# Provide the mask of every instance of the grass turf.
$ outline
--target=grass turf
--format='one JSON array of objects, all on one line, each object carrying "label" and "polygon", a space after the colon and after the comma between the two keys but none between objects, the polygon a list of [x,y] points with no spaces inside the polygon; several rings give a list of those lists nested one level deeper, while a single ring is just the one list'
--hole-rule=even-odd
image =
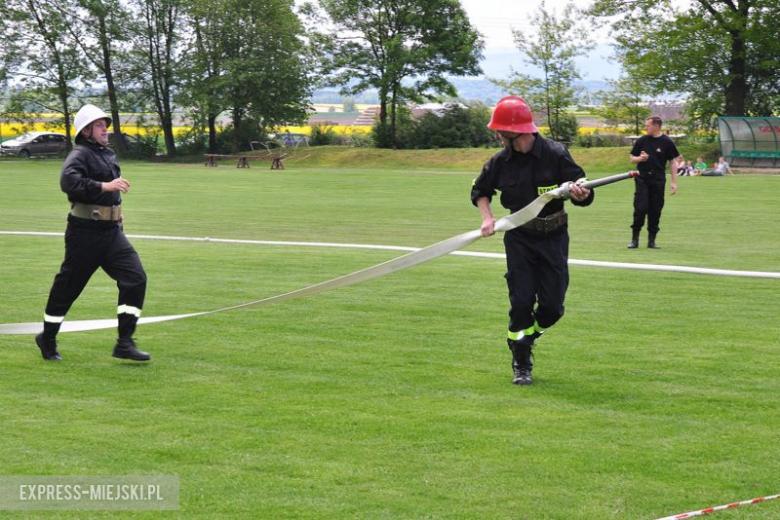
[{"label": "grass turf", "polygon": [[[121,513],[125,517],[287,518],[651,518],[777,493],[780,464],[773,448],[778,439],[778,281],[572,266],[566,317],[539,341],[534,387],[512,387],[505,338],[506,300],[502,260],[449,257],[363,284],[307,298],[199,318],[141,327],[136,336],[155,358],[147,366],[111,359],[112,330],[61,335],[62,364],[43,363],[30,337],[0,336],[0,425],[0,457],[5,475],[81,475],[178,474],[182,483],[179,513]],[[298,165],[283,171],[137,163],[123,164],[133,190],[125,197],[128,234],[137,234],[423,246],[478,226],[480,217],[467,200],[473,172],[426,173],[439,167],[374,164],[364,158],[344,170]],[[570,208],[573,258],[780,272],[780,244],[773,230],[778,176],[738,176],[734,178],[683,178],[677,195],[667,198],[659,241],[664,249],[627,251],[632,191],[629,182],[601,188],[591,208]],[[150,278],[145,316],[214,309],[302,287],[381,262],[402,253],[385,251],[134,240]],[[38,320],[62,254],[62,238],[0,235],[0,313],[3,323]],[[0,162],[0,230],[62,232],[67,207],[57,185],[58,161]],[[70,320],[111,317],[117,295],[112,281],[99,272],[69,314]],[[775,502],[722,513],[730,518],[767,518],[780,514]],[[479,240],[471,250],[500,252],[500,239]],[[89,511],[55,515],[74,518],[118,515]]]}]

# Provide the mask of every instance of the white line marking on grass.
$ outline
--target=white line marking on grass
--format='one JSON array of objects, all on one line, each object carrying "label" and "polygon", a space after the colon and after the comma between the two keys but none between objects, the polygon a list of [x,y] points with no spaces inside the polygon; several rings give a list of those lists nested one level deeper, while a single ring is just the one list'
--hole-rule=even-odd
[{"label": "white line marking on grass", "polygon": [[[780,279],[780,273],[774,272],[731,270],[697,267],[670,265],[599,261],[573,259],[569,258],[569,265],[670,272],[695,274],[759,278]],[[126,235],[130,238],[139,239],[220,243],[309,247],[318,247],[405,251],[417,251],[422,248],[369,244],[285,241],[246,240],[242,239],[226,239],[203,237],[162,236],[154,235]],[[451,255],[483,258],[504,259],[505,255],[501,253],[475,252],[469,251],[453,251]],[[52,232],[0,231],[0,235],[45,236],[62,237],[64,233]]]},{"label": "white line marking on grass", "polygon": [[[347,286],[366,281],[449,254],[465,247],[480,238],[479,230],[473,230],[421,249],[415,248],[402,248],[395,246],[382,246],[363,244],[347,244],[292,242],[218,239],[191,237],[174,237],[147,235],[128,235],[132,238],[186,241],[295,246],[384,249],[399,249],[410,252],[383,263],[323,282],[285,293],[241,304],[210,311],[139,319],[138,324],[175,320],[233,310],[245,307],[266,304],[292,298],[317,294],[324,291]],[[103,319],[65,322],[60,330],[62,332],[72,332],[110,328],[115,326],[116,320]],[[0,335],[37,334],[41,329],[40,323],[22,323],[0,324]],[[699,272],[707,274],[718,274],[737,273],[742,276],[744,272],[721,272],[712,269],[702,270],[695,268],[686,268],[686,272]],[[502,258],[502,254],[475,253],[480,257]],[[61,236],[61,233],[46,233],[34,232],[34,236]],[[590,264],[614,267],[613,263],[600,262]],[[0,234],[24,235],[24,232],[0,232]],[[644,268],[656,269],[661,266],[643,265]],[[643,264],[620,264],[624,267]],[[476,256],[467,252],[461,252],[462,255]],[[766,273],[775,276],[780,277],[780,273]],[[676,266],[664,266],[669,271]]]}]

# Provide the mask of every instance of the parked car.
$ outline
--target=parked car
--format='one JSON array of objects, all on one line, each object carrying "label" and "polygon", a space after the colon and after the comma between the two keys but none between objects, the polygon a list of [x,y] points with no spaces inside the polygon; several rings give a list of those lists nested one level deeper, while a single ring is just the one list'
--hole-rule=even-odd
[{"label": "parked car", "polygon": [[280,137],[285,147],[292,147],[296,146],[300,144],[307,145],[308,143],[309,136],[305,134],[299,134],[287,133]]},{"label": "parked car", "polygon": [[34,156],[55,156],[65,151],[67,144],[65,135],[59,133],[45,132],[29,132],[14,139],[3,142],[0,146],[0,155],[9,156],[16,156],[27,158]]},{"label": "parked car", "polygon": [[[122,132],[122,134],[128,149],[132,148],[138,145],[139,140],[137,136]],[[114,132],[108,132],[108,136],[109,142],[111,147],[115,149],[117,146],[116,142],[115,142],[117,138]]]},{"label": "parked car", "polygon": [[[143,137],[122,132],[127,147],[126,152],[128,157],[137,158],[154,157],[157,153],[157,139],[147,136]],[[117,150],[117,135],[113,132],[109,132],[108,135],[110,148]]]}]

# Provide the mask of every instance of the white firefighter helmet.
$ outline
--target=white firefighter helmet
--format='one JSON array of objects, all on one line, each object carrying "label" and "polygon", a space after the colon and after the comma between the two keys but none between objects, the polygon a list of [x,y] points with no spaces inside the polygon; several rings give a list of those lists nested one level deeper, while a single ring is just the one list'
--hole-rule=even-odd
[{"label": "white firefighter helmet", "polygon": [[107,121],[107,125],[111,125],[112,119],[102,110],[96,106],[91,104],[87,104],[80,108],[74,119],[76,137],[78,137],[83,129],[95,121],[100,119],[104,119]]}]

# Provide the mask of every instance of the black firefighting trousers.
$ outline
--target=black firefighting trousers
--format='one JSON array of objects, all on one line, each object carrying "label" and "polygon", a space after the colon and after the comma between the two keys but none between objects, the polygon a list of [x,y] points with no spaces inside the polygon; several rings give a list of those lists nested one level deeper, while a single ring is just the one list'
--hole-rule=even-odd
[{"label": "black firefighting trousers", "polygon": [[144,302],[147,278],[138,255],[119,225],[103,222],[95,222],[70,217],[65,236],[65,256],[59,272],[55,277],[46,306],[44,321],[44,336],[52,338],[56,335],[64,318],[74,302],[79,296],[92,276],[98,268],[102,268],[117,284],[119,291],[117,316],[119,321],[118,326],[119,338],[126,339],[132,336]]},{"label": "black firefighting trousers", "polygon": [[659,225],[662,209],[664,205],[665,187],[665,174],[662,172],[656,172],[649,176],[643,176],[643,174],[635,178],[634,213],[631,228],[638,233],[642,228],[645,222],[645,218],[647,215],[647,221],[648,233],[655,235],[660,231]]},{"label": "black firefighting trousers", "polygon": [[550,234],[534,234],[518,229],[505,233],[504,240],[507,262],[506,278],[509,292],[510,307],[508,331],[517,332],[527,329],[536,323],[540,328],[545,329],[555,324],[564,314],[564,301],[569,282],[568,262],[569,236],[565,226]]}]

